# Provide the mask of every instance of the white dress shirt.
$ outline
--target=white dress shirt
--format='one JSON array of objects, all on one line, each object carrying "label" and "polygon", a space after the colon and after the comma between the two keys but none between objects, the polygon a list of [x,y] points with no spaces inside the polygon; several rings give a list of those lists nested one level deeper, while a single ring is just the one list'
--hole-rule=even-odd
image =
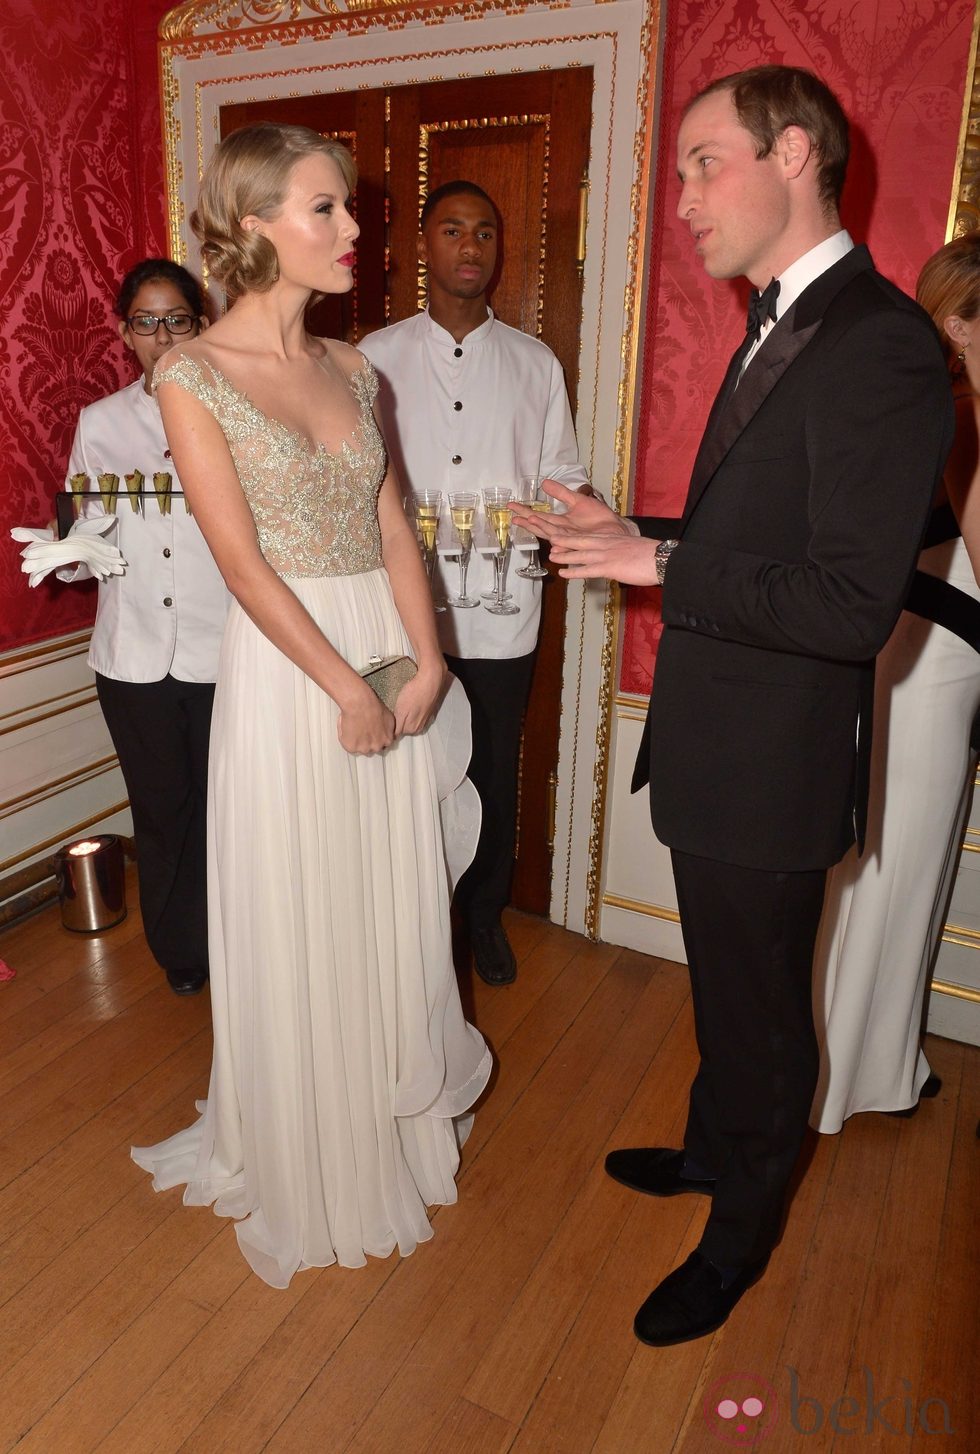
[{"label": "white dress shirt", "polygon": [[[496,320],[493,314],[459,343],[425,311],[368,336],[358,345],[382,377],[379,407],[387,448],[404,490],[434,488],[444,492],[444,514],[448,514],[449,491],[479,491],[494,484],[515,487],[520,475],[536,473],[575,488],[588,482],[588,474],[580,462],[561,366],[552,351],[540,341]],[[533,651],[538,635],[541,583],[515,574],[528,555],[514,548],[509,559],[506,587],[521,610],[516,616],[494,616],[485,609],[447,609],[436,616],[442,646],[449,654],[469,658],[511,659]],[[493,562],[473,545],[466,592],[475,597],[493,587]],[[435,599],[458,593],[459,566],[440,557],[433,579]]]},{"label": "white dress shirt", "polygon": [[[790,307],[807,287],[854,248],[854,244],[848,232],[842,229],[815,246],[790,265],[778,278],[779,292],[775,301],[776,321],[783,317]],[[742,365],[742,373],[762,346],[775,324],[771,319],[767,319],[761,330],[759,338],[747,354]]]},{"label": "white dress shirt", "polygon": [[[138,468],[145,477],[145,488],[151,490],[153,473],[170,471],[174,489],[179,488],[156,399],[144,391],[142,378],[81,410],[67,474],[86,473],[94,499],[85,503],[85,515],[104,513],[96,476],[101,473],[117,473],[121,484],[115,506],[116,523],[103,538],[118,546],[127,564],[124,572],[99,584],[97,614],[87,663],[98,673],[117,680],[142,683],[160,681],[168,675],[185,682],[215,682],[219,652],[230,596],[195,520],[187,514],[183,497],[172,499],[170,514],[162,515],[155,498],[143,500],[143,515],[133,512],[123,477]],[[61,579],[80,580],[90,577],[86,566],[59,574]]]}]

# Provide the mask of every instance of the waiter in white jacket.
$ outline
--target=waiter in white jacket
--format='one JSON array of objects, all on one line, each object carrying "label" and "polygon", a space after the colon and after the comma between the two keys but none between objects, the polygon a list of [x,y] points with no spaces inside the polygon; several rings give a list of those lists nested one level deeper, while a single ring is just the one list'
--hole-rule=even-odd
[{"label": "waiter in white jacket", "polygon": [[[423,312],[368,336],[359,346],[382,376],[379,400],[385,441],[405,489],[480,490],[493,484],[515,488],[521,475],[537,474],[574,488],[588,486],[588,474],[580,463],[561,365],[544,343],[498,321],[486,303],[486,291],[497,263],[498,213],[492,200],[474,183],[454,180],[430,193],[421,212],[418,256],[427,269],[428,305]],[[520,577],[512,566],[506,584],[520,612],[502,617],[484,609],[440,612],[437,617],[446,662],[466,689],[473,715],[473,755],[468,773],[482,797],[483,823],[476,858],[456,889],[456,902],[466,916],[476,970],[488,984],[507,984],[516,977],[516,961],[500,922],[509,897],[514,858],[519,745],[539,629],[541,582]],[[470,568],[470,592],[488,591],[493,583],[491,560],[474,552]],[[436,592],[453,591],[455,578],[437,581]]]},{"label": "waiter in white jacket", "polygon": [[[167,259],[148,259],[134,267],[122,282],[116,305],[121,337],[143,368],[142,378],[81,410],[67,473],[87,476],[84,515],[100,515],[105,508],[98,489],[98,474],[119,476],[114,522],[102,537],[121,551],[122,570],[101,581],[88,664],[94,669],[99,699],[127,786],[133,815],[143,924],[148,945],[176,994],[194,994],[208,979],[206,884],[206,785],[209,732],[219,653],[230,596],[198,527],[179,494],[164,512],[152,494],[133,510],[124,476],[140,470],[151,493],[154,473],[170,473],[172,490],[179,490],[159,409],[150,389],[155,365],[176,340],[193,337],[206,322],[199,284],[187,271]],[[86,580],[91,573],[85,564],[57,572],[62,580]]]}]

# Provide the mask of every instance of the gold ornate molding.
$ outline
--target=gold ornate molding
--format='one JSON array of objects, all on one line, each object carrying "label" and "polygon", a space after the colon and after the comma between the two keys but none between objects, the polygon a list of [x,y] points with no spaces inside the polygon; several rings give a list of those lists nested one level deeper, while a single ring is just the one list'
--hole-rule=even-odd
[{"label": "gold ornate molding", "polygon": [[[442,0],[422,4],[391,0],[375,5],[356,0],[345,10],[338,8],[295,23],[284,14],[281,29],[263,27],[245,13],[251,8],[241,0],[187,0],[186,4],[165,16],[160,26],[159,58],[163,109],[164,153],[170,254],[178,263],[188,261],[183,229],[185,219],[181,86],[177,66],[207,58],[268,49],[270,56],[282,54],[279,49],[310,40],[329,40],[338,34],[365,34],[377,27],[385,31],[404,30],[414,23],[431,25],[433,8],[455,18],[475,20],[495,12],[519,12],[525,9],[560,10],[569,8],[566,0]],[[192,90],[198,178],[203,173],[208,141],[214,146],[218,137],[204,138],[201,103],[207,88],[246,81],[257,84],[285,76],[309,87],[310,95],[324,91],[323,77],[337,78],[376,64],[376,57],[343,57],[332,51],[330,60],[314,65],[288,65],[236,75],[225,74],[187,83]],[[532,37],[471,47],[423,48],[390,57],[392,65],[425,60],[436,54],[450,59],[465,55],[484,55],[573,43],[583,39],[612,41],[615,58],[615,31],[595,30],[577,34]],[[207,29],[206,17],[235,8],[237,29]],[[180,33],[170,34],[184,16]],[[190,21],[203,15],[199,29]],[[611,120],[607,160],[611,152]],[[277,0],[260,0],[271,7]]]},{"label": "gold ornate molding", "polygon": [[980,5],[975,15],[968,65],[960,134],[946,234],[947,241],[980,227],[980,66],[978,62],[978,38],[980,34]]},{"label": "gold ornate molding", "polygon": [[346,10],[381,8],[385,0],[352,0],[349,4],[337,3],[333,0],[185,0],[184,4],[167,13],[160,24],[159,33],[163,40],[178,40],[207,33],[229,33],[331,16]]},{"label": "gold ornate molding", "polygon": [[[375,12],[401,10],[415,15],[424,22],[432,11],[446,10],[456,13],[471,12],[474,8],[488,10],[498,5],[498,0],[488,0],[481,6],[461,5],[458,0],[187,0],[166,14],[159,24],[158,37],[165,43],[185,42],[208,36],[223,36],[231,39],[260,30],[271,32],[291,30],[306,33],[323,21]],[[511,6],[519,9],[531,5],[536,0],[508,0]],[[567,0],[545,0],[545,7],[567,8]]]},{"label": "gold ornate molding", "polygon": [[[641,34],[642,63],[637,93],[637,116],[645,120],[636,130],[634,142],[634,177],[631,199],[632,224],[628,246],[628,276],[625,294],[625,322],[621,348],[621,367],[612,482],[612,506],[622,514],[626,514],[632,454],[643,315],[642,302],[646,251],[652,218],[648,218],[655,158],[661,5],[660,0],[649,0]],[[590,939],[598,939],[602,899],[601,883],[616,676],[620,659],[620,590],[611,583],[606,589],[593,799],[588,856],[585,932]]]}]

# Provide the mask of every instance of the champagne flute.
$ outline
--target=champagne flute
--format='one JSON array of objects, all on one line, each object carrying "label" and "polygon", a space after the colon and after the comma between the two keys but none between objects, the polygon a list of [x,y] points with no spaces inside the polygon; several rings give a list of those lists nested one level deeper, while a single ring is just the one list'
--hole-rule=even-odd
[{"label": "champagne flute", "polygon": [[447,605],[460,609],[470,609],[480,605],[479,599],[467,596],[466,589],[467,571],[471,555],[473,523],[479,500],[477,493],[464,491],[449,493],[451,521],[460,543],[460,550],[457,557],[460,575],[459,591],[457,597],[447,596]]},{"label": "champagne flute", "polygon": [[[487,528],[491,537],[495,536],[494,530],[490,515],[490,510],[486,501],[487,491],[485,488],[482,493],[484,512]],[[481,600],[485,602],[494,602],[497,598],[497,592],[495,586],[490,589],[481,593]],[[501,599],[508,602],[513,599],[512,594],[505,590]],[[481,549],[480,554],[489,556],[489,552]]]},{"label": "champagne flute", "polygon": [[[443,495],[441,491],[426,489],[413,492],[411,502],[417,534],[428,581],[431,589],[433,577],[439,521],[442,508]],[[437,605],[437,611],[445,608]]]},{"label": "champagne flute", "polygon": [[[551,499],[541,489],[541,476],[537,474],[527,474],[521,476],[519,480],[517,498],[536,512],[550,512],[552,505]],[[526,565],[517,570],[516,574],[527,579],[544,579],[550,574],[540,563],[539,546],[536,542],[529,551]]]},{"label": "champagne flute", "polygon": [[495,486],[484,490],[484,500],[487,517],[499,547],[492,557],[495,577],[495,598],[486,608],[491,614],[508,615],[519,613],[520,608],[504,599],[503,585],[506,560],[511,546],[510,534],[511,526],[510,506],[513,500],[513,492],[508,486]]}]

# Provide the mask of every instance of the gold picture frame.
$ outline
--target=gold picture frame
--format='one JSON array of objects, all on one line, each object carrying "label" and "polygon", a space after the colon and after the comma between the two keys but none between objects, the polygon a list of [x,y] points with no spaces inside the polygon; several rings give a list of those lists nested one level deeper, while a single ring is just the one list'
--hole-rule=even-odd
[{"label": "gold picture frame", "polygon": [[980,36],[980,4],[975,13],[967,71],[961,124],[945,238],[946,242],[980,227],[980,63],[978,59],[978,40]]}]

